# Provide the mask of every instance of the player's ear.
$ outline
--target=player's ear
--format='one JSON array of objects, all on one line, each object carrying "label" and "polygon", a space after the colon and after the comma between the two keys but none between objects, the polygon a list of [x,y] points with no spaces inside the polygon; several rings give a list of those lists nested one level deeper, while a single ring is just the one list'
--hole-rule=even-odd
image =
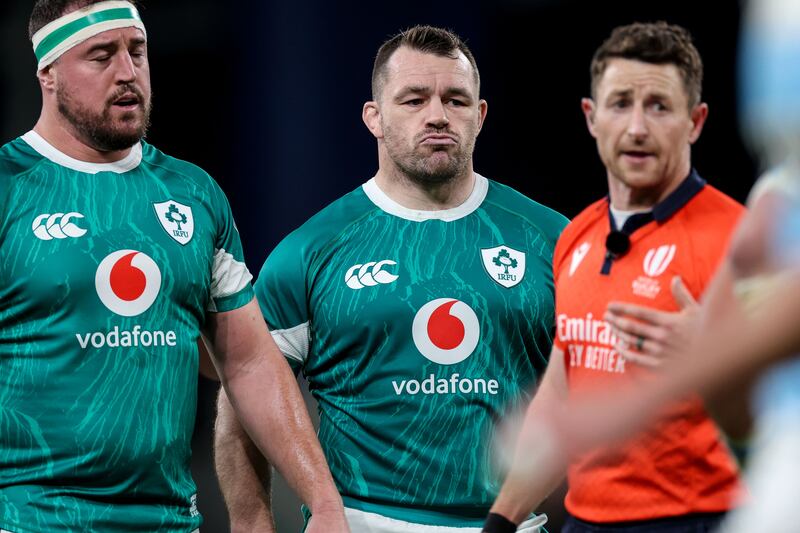
[{"label": "player's ear", "polygon": [[50,92],[55,91],[56,79],[56,74],[55,70],[52,65],[48,65],[48,66],[38,71],[36,75],[41,87],[46,91]]},{"label": "player's ear", "polygon": [[596,137],[594,127],[595,105],[594,101],[590,98],[581,98],[581,107],[585,117],[587,127],[592,137]]},{"label": "player's ear", "polygon": [[362,119],[366,126],[376,139],[383,139],[383,134],[380,117],[380,110],[377,101],[369,101],[364,104],[362,111]]},{"label": "player's ear", "polygon": [[488,111],[488,104],[485,99],[481,99],[478,106],[479,110],[479,115],[478,132],[480,132]]}]

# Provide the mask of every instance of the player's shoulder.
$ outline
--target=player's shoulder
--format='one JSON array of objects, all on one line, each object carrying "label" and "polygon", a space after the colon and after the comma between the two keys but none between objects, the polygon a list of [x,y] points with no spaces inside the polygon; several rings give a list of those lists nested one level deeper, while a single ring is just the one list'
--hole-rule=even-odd
[{"label": "player's shoulder", "polygon": [[486,200],[486,207],[501,210],[518,217],[539,229],[546,237],[555,242],[569,221],[565,216],[554,210],[535,201],[511,187],[489,179]]},{"label": "player's shoulder", "polygon": [[0,147],[0,180],[8,181],[12,178],[28,172],[44,159],[43,157],[24,141],[22,137],[18,137]]},{"label": "player's shoulder", "polygon": [[361,185],[355,189],[332,202],[311,217],[296,229],[291,232],[281,241],[273,252],[270,258],[276,255],[297,257],[298,255],[306,257],[336,241],[338,236],[346,232],[378,209],[369,199],[364,192]]},{"label": "player's shoulder", "polygon": [[217,183],[204,169],[197,165],[188,161],[175,157],[169,155],[152,145],[142,140],[142,164],[155,169],[158,174],[159,170],[171,176],[177,175],[195,183],[196,185],[218,189]]}]

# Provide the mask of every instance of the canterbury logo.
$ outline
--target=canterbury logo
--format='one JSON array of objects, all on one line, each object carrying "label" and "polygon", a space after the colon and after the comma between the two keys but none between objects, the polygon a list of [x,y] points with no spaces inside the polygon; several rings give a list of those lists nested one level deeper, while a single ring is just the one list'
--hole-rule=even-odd
[{"label": "canterbury logo", "polygon": [[651,277],[658,277],[665,271],[673,259],[676,251],[676,245],[663,245],[659,247],[649,250],[646,255],[644,260],[643,267],[646,274]]},{"label": "canterbury logo", "polygon": [[34,234],[38,239],[43,240],[75,238],[80,237],[87,233],[87,230],[79,227],[72,221],[85,218],[82,214],[77,212],[70,212],[68,213],[42,214],[36,217],[32,224],[32,229]]},{"label": "canterbury logo", "polygon": [[347,270],[345,277],[345,281],[348,286],[353,289],[361,289],[365,287],[391,283],[398,279],[398,276],[382,269],[388,266],[395,266],[397,263],[391,260],[384,260],[377,262],[370,262],[363,264],[358,264],[354,265]]}]

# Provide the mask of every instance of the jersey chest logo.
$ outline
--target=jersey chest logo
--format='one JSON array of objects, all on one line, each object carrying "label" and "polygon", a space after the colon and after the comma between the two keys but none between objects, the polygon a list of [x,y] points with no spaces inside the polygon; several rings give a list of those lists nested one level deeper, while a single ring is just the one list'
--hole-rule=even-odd
[{"label": "jersey chest logo", "polygon": [[172,200],[168,200],[163,202],[153,204],[156,216],[159,222],[168,235],[181,245],[185,245],[192,239],[194,230],[194,220],[191,207]]},{"label": "jersey chest logo", "polygon": [[41,240],[63,239],[70,238],[77,238],[81,237],[87,233],[88,230],[80,227],[74,222],[80,219],[84,219],[84,215],[77,212],[69,212],[67,213],[41,214],[36,217],[32,224],[32,230],[35,236]]},{"label": "jersey chest logo", "polygon": [[643,270],[645,275],[641,275],[634,279],[632,286],[633,294],[650,299],[655,299],[660,292],[661,288],[660,284],[657,278],[665,272],[671,263],[676,253],[676,245],[671,244],[669,245],[664,245],[648,250],[643,261]]},{"label": "jersey chest logo", "polygon": [[504,287],[510,288],[520,283],[524,277],[526,264],[526,254],[522,252],[505,245],[501,245],[493,248],[485,249],[481,249],[482,261],[486,271],[492,280]]},{"label": "jersey chest logo", "polygon": [[476,313],[465,303],[459,300],[451,298],[440,298],[424,304],[415,315],[412,326],[412,337],[416,347],[424,357],[433,362],[444,365],[451,365],[462,361],[471,355],[477,346],[480,336],[480,325]]},{"label": "jersey chest logo", "polygon": [[108,255],[102,260],[97,269],[95,279],[97,293],[102,303],[110,310],[118,315],[130,317],[139,315],[146,311],[155,301],[160,291],[161,283],[161,273],[156,263],[147,254],[134,250],[119,250]]},{"label": "jersey chest logo", "polygon": [[383,268],[397,266],[396,262],[392,260],[382,260],[377,262],[373,261],[362,264],[357,264],[352,266],[346,271],[345,278],[345,283],[352,289],[356,290],[381,284],[390,284],[397,280],[399,276]]},{"label": "jersey chest logo", "polygon": [[676,251],[676,247],[673,243],[672,245],[662,245],[657,248],[651,249],[646,253],[643,264],[644,272],[649,276],[654,278],[660,276],[667,268],[674,257]]},{"label": "jersey chest logo", "polygon": [[570,278],[573,275],[580,264],[586,256],[591,246],[589,242],[583,242],[573,253],[569,270],[569,274]]}]

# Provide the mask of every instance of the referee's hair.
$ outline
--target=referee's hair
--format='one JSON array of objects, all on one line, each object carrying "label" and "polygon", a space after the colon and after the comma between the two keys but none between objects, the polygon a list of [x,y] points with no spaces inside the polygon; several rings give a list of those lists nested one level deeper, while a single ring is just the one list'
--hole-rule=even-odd
[{"label": "referee's hair", "polygon": [[590,69],[591,77],[591,94],[595,99],[597,87],[610,59],[618,58],[636,60],[657,65],[672,64],[677,67],[682,77],[688,98],[689,110],[701,101],[703,74],[703,66],[701,57],[692,40],[690,33],[683,27],[660,21],[653,23],[635,23],[615,28],[608,39],[597,49],[592,60]]},{"label": "referee's hair", "polygon": [[380,46],[375,59],[372,74],[372,97],[376,102],[380,96],[386,77],[386,66],[393,53],[402,46],[424,53],[456,59],[460,51],[468,60],[472,67],[478,95],[480,91],[480,77],[474,56],[463,40],[455,33],[447,29],[426,25],[418,25],[402,31],[391,37]]},{"label": "referee's hair", "polygon": [[[39,30],[51,22],[70,12],[98,3],[104,0],[37,0],[34,6],[29,20],[28,33],[29,39],[32,40],[34,34]],[[132,4],[136,6],[136,0],[126,0]]]}]

